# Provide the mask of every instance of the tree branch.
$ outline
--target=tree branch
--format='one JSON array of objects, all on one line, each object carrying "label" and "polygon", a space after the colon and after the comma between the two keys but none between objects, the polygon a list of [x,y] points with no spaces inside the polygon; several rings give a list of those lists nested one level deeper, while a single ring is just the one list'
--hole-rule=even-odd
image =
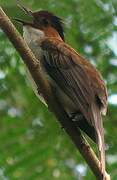
[{"label": "tree branch", "polygon": [[[59,102],[56,97],[53,96],[54,93],[52,93],[53,91],[52,87],[50,87],[50,85],[46,79],[45,79],[40,67],[39,60],[37,60],[19,33],[4,12],[0,6],[0,26],[14,46],[19,53],[22,58],[22,59],[28,68],[35,82],[39,88],[44,97],[45,98],[48,105],[48,106],[55,115],[57,119],[62,126],[70,137],[75,145],[82,155],[90,167],[96,178],[96,179],[100,180],[104,179],[102,177],[101,170],[99,165],[99,161],[96,156],[95,154],[87,142],[81,134],[74,124],[70,119],[66,113],[62,108]],[[109,175],[106,175],[106,180],[109,180]]]}]

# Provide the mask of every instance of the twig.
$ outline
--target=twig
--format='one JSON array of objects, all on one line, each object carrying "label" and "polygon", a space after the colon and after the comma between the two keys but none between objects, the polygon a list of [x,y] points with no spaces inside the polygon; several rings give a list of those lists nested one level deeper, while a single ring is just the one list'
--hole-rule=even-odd
[{"label": "twig", "polygon": [[[21,36],[4,12],[0,6],[0,26],[5,33],[16,49],[19,53],[22,58],[22,59],[28,68],[35,82],[39,88],[45,99],[49,107],[54,113],[57,119],[62,126],[70,137],[75,145],[82,155],[90,167],[96,178],[96,179],[101,180],[102,180],[102,176],[101,171],[99,164],[99,160],[97,158],[95,154],[87,142],[81,134],[74,124],[69,118],[65,111],[62,109],[60,104],[56,97],[53,96],[53,90],[52,88],[44,76],[43,71],[42,73],[40,65],[39,63],[29,48],[26,43]],[[106,180],[109,180],[108,174],[106,177]]]}]

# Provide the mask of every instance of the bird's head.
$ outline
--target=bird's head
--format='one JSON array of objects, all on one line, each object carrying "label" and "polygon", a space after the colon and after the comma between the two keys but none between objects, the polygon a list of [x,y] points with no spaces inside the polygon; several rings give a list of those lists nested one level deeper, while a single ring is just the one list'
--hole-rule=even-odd
[{"label": "bird's head", "polygon": [[29,32],[29,29],[33,29],[33,32],[37,32],[35,33],[38,34],[38,32],[43,33],[47,36],[52,37],[58,36],[59,37],[63,40],[64,40],[64,36],[63,23],[61,19],[61,18],[58,17],[54,15],[54,14],[47,11],[41,10],[42,11],[33,12],[20,5],[20,9],[21,7],[26,13],[27,14],[32,17],[32,21],[31,22],[27,22],[23,20],[17,19],[16,20],[22,23],[26,30],[27,29]]}]

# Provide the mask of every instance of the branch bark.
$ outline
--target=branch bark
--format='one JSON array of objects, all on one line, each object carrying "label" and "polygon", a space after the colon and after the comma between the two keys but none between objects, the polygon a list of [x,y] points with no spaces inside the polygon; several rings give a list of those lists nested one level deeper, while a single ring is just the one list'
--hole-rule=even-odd
[{"label": "branch bark", "polygon": [[[60,104],[56,97],[53,97],[53,90],[52,88],[46,79],[45,79],[38,60],[35,57],[28,46],[19,33],[11,22],[10,20],[4,12],[0,6],[0,26],[14,46],[19,53],[22,58],[22,59],[28,68],[35,82],[39,88],[39,89],[43,95],[46,100],[47,103],[52,112],[54,113],[57,119],[62,126],[70,137],[73,142],[90,167],[96,178],[96,179],[101,180],[103,179],[102,176],[99,164],[99,161],[96,156],[94,152],[74,124],[69,118],[65,111],[62,109]],[[108,180],[110,179],[108,174],[106,174],[106,179],[104,180]]]}]

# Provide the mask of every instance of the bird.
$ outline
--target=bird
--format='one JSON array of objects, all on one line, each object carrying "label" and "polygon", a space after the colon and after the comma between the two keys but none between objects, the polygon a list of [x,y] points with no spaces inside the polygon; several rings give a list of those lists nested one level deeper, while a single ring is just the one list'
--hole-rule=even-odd
[{"label": "bird", "polygon": [[[90,137],[98,146],[100,161],[100,165],[103,175],[105,172],[105,152],[104,131],[102,117],[102,115],[105,115],[107,111],[107,101],[108,97],[107,90],[105,83],[100,73],[88,60],[83,57],[77,52],[69,45],[65,41],[64,27],[62,19],[54,14],[46,10],[42,10],[33,12],[25,7],[20,5],[21,8],[32,18],[31,22],[26,21],[19,19],[15,19],[23,24],[23,36],[26,42],[38,60],[41,66],[41,69],[44,73],[46,78],[50,84],[55,90],[56,96],[59,100],[62,108],[64,109],[76,126],[78,128]],[[36,84],[32,78],[33,87],[38,95]],[[40,94],[41,99],[46,105],[46,103],[42,95]]]}]

